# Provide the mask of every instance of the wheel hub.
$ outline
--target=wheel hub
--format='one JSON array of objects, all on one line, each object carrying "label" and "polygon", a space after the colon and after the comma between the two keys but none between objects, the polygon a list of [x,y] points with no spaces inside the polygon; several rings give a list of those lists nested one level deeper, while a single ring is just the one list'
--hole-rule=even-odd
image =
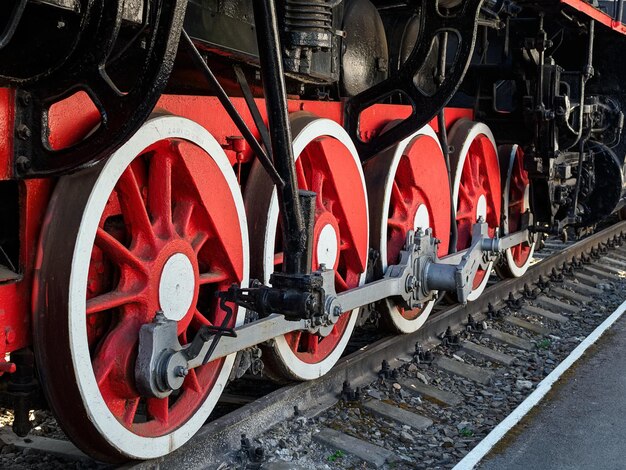
[{"label": "wheel hub", "polygon": [[414,230],[417,231],[420,227],[423,231],[430,227],[430,215],[427,207],[425,204],[421,204],[417,209],[414,218]]},{"label": "wheel hub", "polygon": [[320,215],[319,211],[314,228],[314,246],[313,269],[317,269],[321,264],[325,265],[327,269],[336,269],[339,259],[340,246],[339,229],[336,218],[330,213],[326,211],[322,211]]},{"label": "wheel hub", "polygon": [[170,320],[179,321],[187,314],[193,302],[195,295],[196,278],[193,265],[190,259],[184,253],[174,253],[166,262],[161,272],[158,293],[161,310],[166,318]]},{"label": "wheel hub", "polygon": [[482,218],[483,222],[487,220],[487,201],[485,195],[480,195],[476,204],[476,221],[477,221]]}]

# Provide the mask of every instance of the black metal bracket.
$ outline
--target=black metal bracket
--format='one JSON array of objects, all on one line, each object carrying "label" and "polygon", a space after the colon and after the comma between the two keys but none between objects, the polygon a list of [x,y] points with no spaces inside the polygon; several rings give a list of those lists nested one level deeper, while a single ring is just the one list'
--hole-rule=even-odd
[{"label": "black metal bracket", "polygon": [[[437,114],[450,100],[458,88],[469,66],[473,53],[477,34],[478,18],[483,0],[465,0],[457,9],[448,12],[440,7],[440,2],[432,0],[420,0],[420,34],[411,53],[399,71],[378,84],[358,94],[347,101],[345,107],[345,120],[347,129],[355,144],[360,156],[364,160],[395,144],[418,130],[434,118]],[[361,112],[374,105],[400,92],[410,101],[413,110],[410,116],[392,128],[366,142],[361,139],[359,128]],[[438,36],[445,33],[456,37],[458,42],[449,70],[433,94],[428,94],[417,86],[414,81],[416,75],[428,60],[433,42]]]},{"label": "black metal bracket", "polygon": [[298,190],[287,101],[285,78],[283,63],[283,51],[278,24],[277,9],[275,0],[254,0],[253,7],[255,24],[267,114],[272,151],[273,162],[285,185],[276,189],[280,211],[282,234],[285,248],[284,253],[283,271],[287,274],[299,275],[310,273],[311,242],[313,229],[312,217],[307,221],[307,213],[314,211],[314,206],[309,205],[315,196],[311,197]]},{"label": "black metal bracket", "polygon": [[261,140],[265,148],[269,152],[271,152],[271,142],[268,129],[262,117],[253,95],[252,91],[249,85],[244,72],[239,64],[232,66],[236,76],[236,78],[243,96],[256,127],[261,137]]},{"label": "black metal bracket", "polygon": [[[75,44],[60,66],[47,74],[29,79],[14,79],[3,77],[3,82],[19,87],[16,98],[14,153],[14,173],[17,178],[28,178],[61,175],[91,166],[109,155],[134,134],[151,113],[166,84],[173,66],[183,22],[187,0],[156,0],[144,2],[142,33],[133,39],[135,46],[131,54],[135,64],[135,76],[128,77],[129,84],[121,91],[107,73],[106,67],[112,63],[118,67],[129,46],[123,47],[120,54],[116,48],[123,17],[124,0],[91,0],[83,2],[82,19]],[[88,94],[100,115],[100,124],[84,139],[66,148],[54,150],[50,145],[48,115],[51,106],[81,90]]]},{"label": "black metal bracket", "polygon": [[182,40],[189,50],[193,61],[203,75],[206,80],[212,87],[220,103],[227,113],[257,157],[260,162],[274,183],[280,188],[284,185],[284,181],[278,173],[270,158],[253,134],[233,104],[228,95],[209,66],[204,59],[188,34],[184,29],[182,35]]},{"label": "black metal bracket", "polygon": [[4,29],[0,34],[0,49],[6,46],[10,41],[14,35],[23,13],[27,4],[27,0],[18,0],[14,5]]}]

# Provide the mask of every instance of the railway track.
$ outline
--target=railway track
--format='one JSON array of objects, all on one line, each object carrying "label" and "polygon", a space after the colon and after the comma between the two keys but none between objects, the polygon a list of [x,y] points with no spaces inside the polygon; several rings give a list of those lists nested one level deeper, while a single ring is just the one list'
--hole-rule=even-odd
[{"label": "railway track", "polygon": [[[451,467],[502,419],[508,409],[523,399],[549,370],[612,310],[606,305],[621,299],[613,289],[622,282],[620,275],[626,268],[626,222],[620,222],[574,243],[565,244],[550,241],[524,277],[500,281],[488,287],[480,298],[468,304],[440,308],[432,314],[425,326],[413,334],[385,337],[344,357],[329,373],[318,380],[289,385],[272,390],[261,380],[255,388],[267,394],[258,397],[227,392],[222,401],[224,415],[210,422],[184,447],[161,459],[132,464],[125,468],[204,468],[221,464],[225,468],[260,468],[262,461],[301,458],[308,463],[325,461],[335,468],[362,465],[366,468],[393,464],[394,468]],[[56,449],[53,441],[45,441],[45,445],[15,439],[10,442],[15,448],[56,453],[71,461],[80,459],[81,465],[96,466],[95,462],[86,460],[62,442]],[[501,401],[499,389],[510,390],[510,396]],[[590,314],[590,305],[606,308]],[[474,418],[482,414],[482,421],[478,426]],[[538,374],[528,372],[528,368],[538,370]]]}]

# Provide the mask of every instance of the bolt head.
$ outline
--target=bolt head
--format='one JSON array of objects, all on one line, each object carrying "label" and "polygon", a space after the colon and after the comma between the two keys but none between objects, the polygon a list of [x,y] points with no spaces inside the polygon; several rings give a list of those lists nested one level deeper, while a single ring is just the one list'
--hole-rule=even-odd
[{"label": "bolt head", "polygon": [[32,135],[32,133],[28,126],[27,127],[25,124],[21,124],[17,126],[16,133],[19,139],[22,140],[28,140]]},{"label": "bolt head", "polygon": [[185,377],[188,375],[189,371],[190,370],[186,367],[182,366],[177,366],[175,372],[176,376],[181,377]]},{"label": "bolt head", "polygon": [[31,162],[29,158],[25,156],[19,156],[16,160],[16,166],[18,170],[19,171],[23,173],[29,171],[31,167]]}]

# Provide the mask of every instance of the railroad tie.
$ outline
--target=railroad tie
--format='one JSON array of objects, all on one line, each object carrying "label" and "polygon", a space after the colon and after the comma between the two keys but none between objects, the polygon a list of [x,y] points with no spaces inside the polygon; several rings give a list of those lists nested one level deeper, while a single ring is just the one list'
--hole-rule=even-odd
[{"label": "railroad tie", "polygon": [[561,323],[564,323],[568,321],[568,318],[560,314],[541,308],[530,305],[524,305],[522,309],[524,312],[543,317],[549,320],[554,321]]},{"label": "railroad tie", "polygon": [[516,361],[515,357],[509,355],[470,341],[464,341],[461,346],[460,351],[480,359],[483,359],[492,362],[499,363],[505,365],[511,365]]},{"label": "railroad tie", "polygon": [[589,300],[589,296],[582,295],[576,292],[566,289],[558,287],[551,287],[549,292],[568,299],[572,301],[581,303],[586,304]]},{"label": "railroad tie", "polygon": [[603,259],[603,261],[604,261],[620,270],[622,272],[626,274],[626,261],[622,258],[618,258],[614,257],[612,253],[611,255]]},{"label": "railroad tie", "polygon": [[417,379],[413,380],[409,379],[402,379],[397,382],[406,390],[417,393],[424,399],[445,406],[458,406],[464,401],[463,397],[450,392],[445,391],[431,385],[426,384]]},{"label": "railroad tie", "polygon": [[601,272],[605,272],[615,277],[620,278],[626,277],[626,269],[620,267],[616,267],[609,264],[611,260],[607,257],[602,260],[602,264],[597,264],[592,267]]},{"label": "railroad tie", "polygon": [[579,272],[575,272],[575,277],[579,282],[595,288],[601,292],[603,290],[597,289],[597,285],[606,281],[594,275],[590,275]]},{"label": "railroad tie", "polygon": [[621,276],[609,272],[604,269],[600,266],[583,266],[582,271],[592,276],[596,276],[601,279],[606,278],[612,281],[619,280]]},{"label": "railroad tie", "polygon": [[551,330],[539,324],[530,322],[521,318],[511,315],[509,315],[504,318],[505,322],[532,332],[544,336],[551,334]]},{"label": "railroad tie", "polygon": [[590,296],[601,295],[604,291],[595,287],[596,286],[590,286],[581,282],[565,281],[565,286],[577,292]]},{"label": "railroad tie", "polygon": [[490,328],[481,333],[486,336],[492,340],[521,350],[527,350],[529,351],[534,349],[534,345],[529,341],[525,339],[491,328]]},{"label": "railroad tie", "polygon": [[353,455],[379,469],[386,464],[391,463],[397,460],[397,456],[392,452],[384,448],[354,437],[331,428],[321,427],[320,432],[313,435],[313,439],[327,446]]},{"label": "railroad tie", "polygon": [[21,438],[6,428],[0,430],[0,441],[7,445],[12,445],[19,449],[29,449],[74,460],[89,462],[93,462],[92,460],[69,441],[33,435],[29,435],[27,439]]},{"label": "railroad tie", "polygon": [[561,301],[559,300],[544,296],[541,296],[533,301],[540,306],[555,312],[560,312],[564,311],[569,313],[576,314],[580,312],[581,308]]},{"label": "railroad tie", "polygon": [[445,372],[466,378],[473,381],[486,385],[490,383],[493,376],[493,372],[487,370],[479,367],[464,363],[454,359],[451,359],[445,356],[440,356],[435,359],[434,364]]},{"label": "railroad tie", "polygon": [[411,412],[396,406],[375,399],[367,401],[367,402],[362,406],[372,413],[384,419],[390,420],[402,425],[407,425],[416,430],[424,430],[433,424],[432,420],[419,414]]}]

